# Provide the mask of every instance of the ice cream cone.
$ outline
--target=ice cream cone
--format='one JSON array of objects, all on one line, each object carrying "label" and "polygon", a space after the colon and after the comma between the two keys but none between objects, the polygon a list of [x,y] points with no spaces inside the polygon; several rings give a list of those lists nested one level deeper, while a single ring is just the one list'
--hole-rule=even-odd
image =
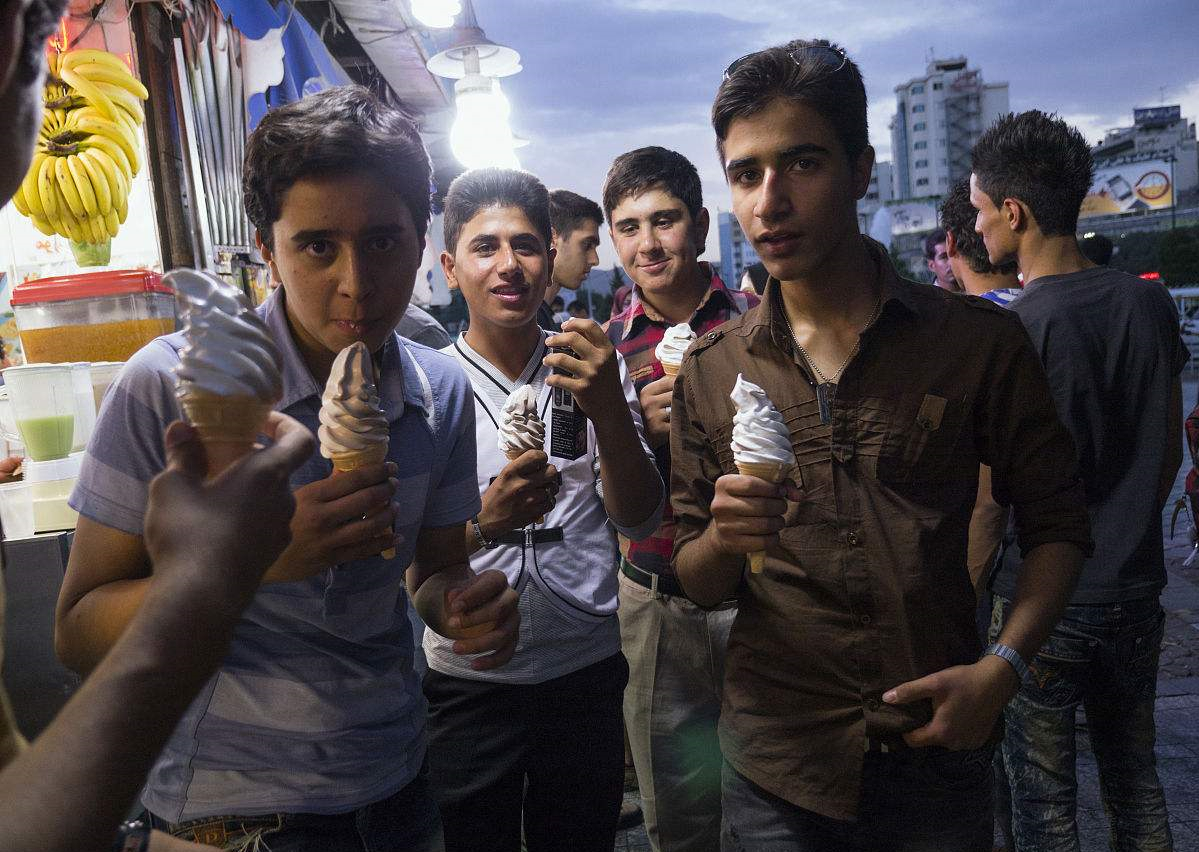
[{"label": "ice cream cone", "polygon": [[[738,472],[742,475],[753,476],[775,484],[783,482],[791,469],[791,465],[783,465],[772,463],[737,463]],[[749,560],[751,573],[760,573],[764,564],[765,551],[758,551],[749,554]]]},{"label": "ice cream cone", "polygon": [[205,447],[210,478],[219,474],[231,464],[252,450],[256,439],[262,430],[272,408],[271,404],[255,397],[241,396],[224,396],[193,390],[182,397],[180,401],[189,422],[196,428]]},{"label": "ice cream cone", "polygon": [[[348,472],[374,464],[379,464],[385,461],[389,445],[385,443],[360,452],[330,455],[330,459],[333,463],[335,474]],[[396,554],[395,548],[389,548],[381,552],[381,556],[385,559],[393,559]]]},{"label": "ice cream cone", "polygon": [[[526,452],[528,450],[508,450],[505,454],[509,462],[514,461]],[[545,519],[543,515],[536,520],[535,524],[543,524]]]},{"label": "ice cream cone", "polygon": [[663,361],[662,360],[661,365],[666,376],[672,377],[676,377],[681,367],[681,363],[675,363]]}]

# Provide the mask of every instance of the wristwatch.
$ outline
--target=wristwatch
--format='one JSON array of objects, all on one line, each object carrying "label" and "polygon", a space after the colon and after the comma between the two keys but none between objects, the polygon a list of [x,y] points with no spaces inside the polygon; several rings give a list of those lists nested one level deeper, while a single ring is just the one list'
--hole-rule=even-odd
[{"label": "wristwatch", "polygon": [[119,828],[112,847],[112,852],[145,852],[149,849],[151,829],[144,820],[137,819],[123,823]]},{"label": "wristwatch", "polygon": [[1031,674],[1029,668],[1017,651],[1006,645],[999,643],[992,643],[985,650],[983,656],[993,655],[1002,658],[1012,666],[1022,684],[1026,682]]},{"label": "wristwatch", "polygon": [[494,549],[499,545],[498,540],[492,540],[487,538],[483,532],[479,523],[478,516],[474,516],[470,522],[475,537],[481,548],[489,550]]}]

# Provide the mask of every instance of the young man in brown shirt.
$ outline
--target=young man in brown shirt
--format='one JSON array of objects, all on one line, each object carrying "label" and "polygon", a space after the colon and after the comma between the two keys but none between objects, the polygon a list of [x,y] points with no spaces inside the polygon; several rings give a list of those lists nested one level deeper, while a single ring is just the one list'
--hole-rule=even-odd
[{"label": "young man in brown shirt", "polygon": [[[771,275],[763,305],[702,338],[683,365],[672,406],[672,493],[677,524],[674,560],[684,591],[701,606],[739,597],[739,610],[730,638],[720,727],[724,757],[722,848],[732,850],[901,849],[990,850],[990,763],[998,716],[1065,604],[1091,540],[1070,438],[1057,418],[1043,370],[1017,318],[995,306],[898,278],[881,247],[858,234],[854,202],[866,192],[873,156],[866,134],[866,97],[857,66],[827,41],[802,41],[748,55],[729,67],[713,108],[713,122],[735,212]],[[1026,561],[1007,628],[982,657],[975,626],[975,598],[966,567],[967,532],[981,462],[991,465],[996,500],[1012,506]],[[739,372],[766,390],[789,428],[798,466],[784,487],[737,474],[730,446],[732,405],[728,395]],[[763,572],[746,572],[745,554],[766,550]]]}]

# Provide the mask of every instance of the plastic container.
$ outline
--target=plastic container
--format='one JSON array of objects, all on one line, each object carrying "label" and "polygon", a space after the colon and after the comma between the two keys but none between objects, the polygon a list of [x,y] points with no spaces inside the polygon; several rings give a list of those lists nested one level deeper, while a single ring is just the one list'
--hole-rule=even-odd
[{"label": "plastic container", "polygon": [[108,389],[115,380],[117,375],[124,366],[124,362],[96,362],[91,364],[91,382],[95,408],[98,413],[104,397]]},{"label": "plastic container", "polygon": [[24,447],[21,436],[16,428],[15,417],[10,400],[7,386],[0,386],[0,434],[7,445],[8,454],[16,454],[13,450],[18,446],[24,456]]},{"label": "plastic container", "polygon": [[0,524],[3,528],[4,538],[8,540],[28,538],[34,535],[34,525],[30,483],[19,481],[0,485]]},{"label": "plastic container", "polygon": [[141,270],[96,272],[27,281],[13,288],[11,301],[26,360],[31,363],[64,363],[84,361],[124,361],[145,344],[157,337],[175,331],[176,309],[173,293],[157,273]]},{"label": "plastic container", "polygon": [[76,405],[71,366],[64,364],[32,364],[4,369],[3,373],[17,430],[30,458],[41,461],[65,458],[72,449],[76,414]]},{"label": "plastic container", "polygon": [[85,448],[95,425],[97,409],[91,378],[91,365],[87,362],[78,362],[71,365],[71,372],[76,412],[72,452],[78,452]]},{"label": "plastic container", "polygon": [[68,457],[49,461],[28,460],[23,464],[24,482],[29,485],[28,496],[34,533],[40,533],[74,529],[79,515],[70,508],[67,501],[76,483],[82,464],[82,453],[72,453]]}]

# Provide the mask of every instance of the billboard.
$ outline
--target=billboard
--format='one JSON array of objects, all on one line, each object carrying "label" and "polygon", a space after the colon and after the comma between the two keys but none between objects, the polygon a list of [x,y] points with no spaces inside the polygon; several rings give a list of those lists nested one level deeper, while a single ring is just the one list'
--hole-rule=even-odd
[{"label": "billboard", "polygon": [[1173,188],[1171,182],[1171,163],[1163,159],[1144,159],[1131,162],[1119,160],[1097,163],[1092,187],[1083,201],[1079,218],[1167,208],[1173,204]]},{"label": "billboard", "polygon": [[1171,105],[1134,109],[1134,123],[1138,125],[1147,124],[1166,123],[1181,120],[1181,105]]},{"label": "billboard", "polygon": [[923,199],[887,202],[884,207],[888,212],[890,217],[892,235],[915,233],[932,230],[938,227],[937,197]]}]

